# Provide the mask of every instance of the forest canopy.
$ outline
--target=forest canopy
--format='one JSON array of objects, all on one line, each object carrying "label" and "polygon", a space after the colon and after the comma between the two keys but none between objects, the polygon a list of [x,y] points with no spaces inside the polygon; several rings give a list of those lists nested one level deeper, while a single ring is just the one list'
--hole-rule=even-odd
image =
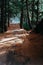
[{"label": "forest canopy", "polygon": [[[10,18],[15,17],[17,16],[20,19],[20,28],[22,28],[24,23],[26,22],[29,25],[30,29],[35,27],[38,22],[41,21],[42,18],[43,18],[43,0],[0,0],[0,2],[1,4],[0,4],[1,7],[0,7],[0,12],[1,14],[0,14],[0,29],[2,28],[3,29],[3,27],[5,28],[6,27],[6,22],[8,27],[10,22],[9,21],[10,21]],[[5,32],[7,28],[5,29]],[[3,21],[1,22],[1,21]],[[2,26],[2,25],[4,25]],[[4,24],[3,24],[4,23]]]}]

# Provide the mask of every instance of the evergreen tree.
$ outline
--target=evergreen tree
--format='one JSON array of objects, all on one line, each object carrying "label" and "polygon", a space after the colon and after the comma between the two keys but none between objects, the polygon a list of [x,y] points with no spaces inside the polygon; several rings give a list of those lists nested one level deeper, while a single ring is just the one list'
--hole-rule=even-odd
[{"label": "evergreen tree", "polygon": [[1,19],[0,24],[1,28],[0,32],[3,32],[7,30],[6,21],[6,0],[1,0]]},{"label": "evergreen tree", "polygon": [[23,20],[23,8],[24,0],[21,0],[22,5],[21,8],[21,12],[20,23],[20,28],[22,28]]}]

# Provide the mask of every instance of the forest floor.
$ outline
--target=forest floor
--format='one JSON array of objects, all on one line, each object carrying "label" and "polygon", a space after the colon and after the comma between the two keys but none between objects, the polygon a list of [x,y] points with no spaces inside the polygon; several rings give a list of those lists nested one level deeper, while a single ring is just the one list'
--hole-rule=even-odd
[{"label": "forest floor", "polygon": [[19,24],[16,25],[12,24],[14,25],[10,25],[10,28],[9,26],[8,31],[2,34],[0,34],[0,65],[43,65],[43,36],[39,34],[37,34],[31,31],[28,31],[28,34],[26,30],[22,29],[20,29]]}]

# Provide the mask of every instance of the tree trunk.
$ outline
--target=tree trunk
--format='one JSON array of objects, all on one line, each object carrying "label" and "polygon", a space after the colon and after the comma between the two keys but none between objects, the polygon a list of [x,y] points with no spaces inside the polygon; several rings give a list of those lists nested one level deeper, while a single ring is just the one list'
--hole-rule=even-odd
[{"label": "tree trunk", "polygon": [[32,22],[33,24],[34,12],[34,0],[32,2]]},{"label": "tree trunk", "polygon": [[0,32],[4,32],[4,0],[2,0],[1,3],[1,22],[0,20],[1,31]]},{"label": "tree trunk", "polygon": [[9,13],[8,16],[8,28],[10,23],[9,22]]},{"label": "tree trunk", "polygon": [[6,9],[7,11],[6,6],[6,0],[4,0],[5,2],[4,1],[5,11],[4,9],[5,13],[4,13],[5,15],[4,20],[5,18],[4,23],[4,31],[7,31],[7,20]]},{"label": "tree trunk", "polygon": [[2,33],[6,31],[7,31],[6,20],[6,2],[7,1],[3,0],[1,2],[1,22],[0,23],[1,27],[1,31]]},{"label": "tree trunk", "polygon": [[26,5],[27,13],[28,23],[31,30],[32,28],[29,17],[28,8],[28,0],[26,0]]},{"label": "tree trunk", "polygon": [[9,0],[8,2],[8,28],[10,23],[9,20]]},{"label": "tree trunk", "polygon": [[37,24],[39,15],[39,0],[37,2],[37,20],[36,24]]},{"label": "tree trunk", "polygon": [[23,1],[25,0],[21,0],[22,3],[21,12],[20,24],[20,28],[22,28],[23,20]]}]

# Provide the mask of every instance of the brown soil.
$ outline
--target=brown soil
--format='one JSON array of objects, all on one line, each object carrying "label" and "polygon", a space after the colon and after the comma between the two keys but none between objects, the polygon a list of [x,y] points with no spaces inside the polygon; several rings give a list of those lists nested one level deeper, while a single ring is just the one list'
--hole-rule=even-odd
[{"label": "brown soil", "polygon": [[[20,39],[24,39],[24,42],[21,44],[15,44],[15,46],[12,46],[10,49],[10,51],[16,52],[14,53],[16,54],[12,56],[19,62],[24,62],[26,58],[27,60],[27,58],[30,59],[38,59],[43,58],[43,35],[37,34],[31,31],[31,33],[29,33],[29,35],[25,37],[26,36],[20,37]],[[5,34],[0,34],[0,39],[7,37],[13,37],[15,35],[13,33],[9,34],[10,35],[3,33]],[[8,30],[12,30],[13,28],[13,30],[18,28],[19,30],[20,27],[16,25],[10,25],[10,28],[9,26]],[[18,35],[20,35],[19,33]],[[13,47],[13,51],[12,49]],[[16,26],[16,27],[15,28],[15,26]],[[25,34],[25,33],[24,32],[24,34]],[[7,48],[7,47],[6,46],[6,48]],[[8,52],[9,52],[9,51],[8,50]]]},{"label": "brown soil", "polygon": [[18,24],[10,24],[10,27],[9,25],[8,30],[10,30],[19,29],[20,27],[20,25]]},{"label": "brown soil", "polygon": [[[20,29],[20,25],[18,24],[10,24],[10,26],[9,26],[7,31],[11,30]],[[9,34],[5,34],[6,32],[2,34],[0,34],[0,41],[3,37],[4,39],[6,36],[9,37],[13,35],[8,33]]]}]

